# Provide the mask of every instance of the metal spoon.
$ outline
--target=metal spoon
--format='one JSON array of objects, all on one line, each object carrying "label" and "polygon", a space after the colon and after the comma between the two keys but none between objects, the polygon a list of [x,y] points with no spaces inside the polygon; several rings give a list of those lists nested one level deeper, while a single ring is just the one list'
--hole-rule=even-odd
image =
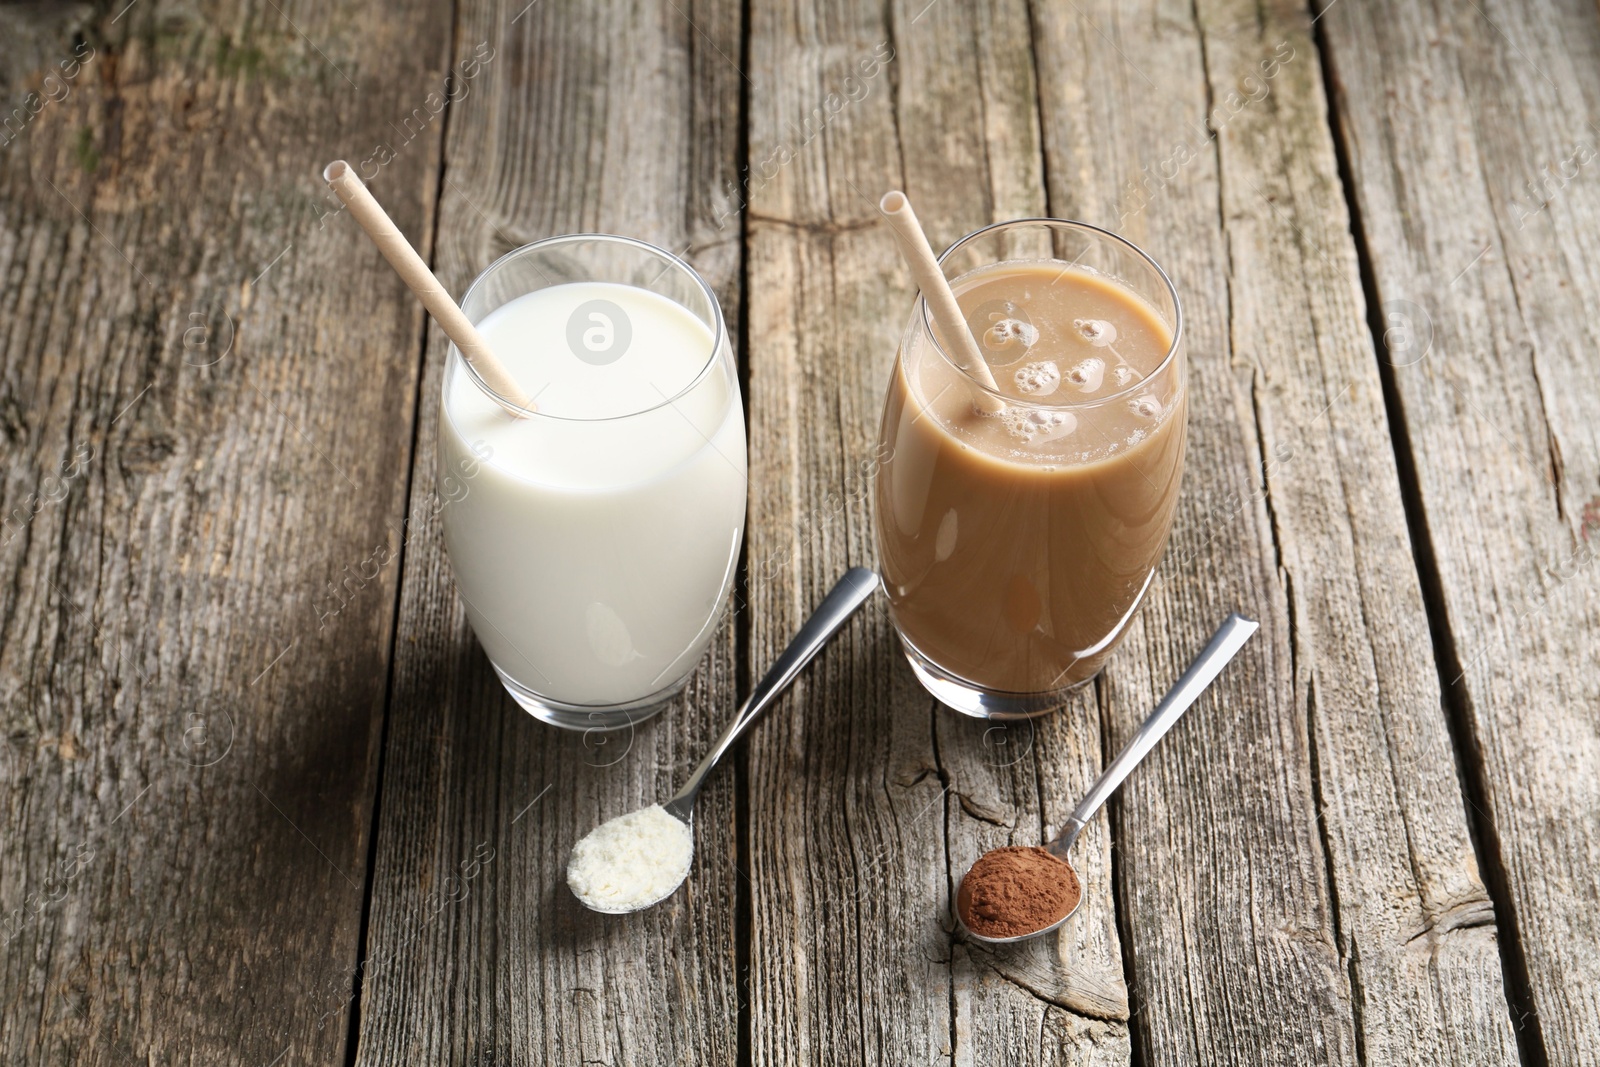
[{"label": "metal spoon", "polygon": [[[873,571],[862,568],[851,568],[838,581],[757,685],[724,731],[678,793],[662,806],[666,812],[692,828],[694,804],[702,785],[720,759],[771,706],[798,674],[878,588],[880,579]],[[620,910],[633,911],[652,906],[671,895],[681,884],[682,877],[656,899]],[[609,910],[583,901],[593,910]],[[687,876],[688,866],[686,862],[683,877]]]},{"label": "metal spoon", "polygon": [[[1073,811],[1059,834],[1044,846],[1045,850],[1070,866],[1069,853],[1078,836],[1108,798],[1210,684],[1259,627],[1258,623],[1233,613],[1223,622],[1205,649],[1173,686],[1122,751],[1095,782]],[[957,918],[972,939],[985,943],[1006,944],[1032,939],[1054,931],[1066,922],[1082,903],[1082,895],[1070,911],[1052,924],[1036,931],[1012,937],[990,937],[972,931],[967,925],[958,890]]]},{"label": "metal spoon", "polygon": [[753,690],[732,721],[677,794],[662,807],[669,813],[692,827],[693,806],[704,781],[720,759],[769,708],[798,674],[878,588],[880,579],[872,570],[851,567],[836,583]]}]

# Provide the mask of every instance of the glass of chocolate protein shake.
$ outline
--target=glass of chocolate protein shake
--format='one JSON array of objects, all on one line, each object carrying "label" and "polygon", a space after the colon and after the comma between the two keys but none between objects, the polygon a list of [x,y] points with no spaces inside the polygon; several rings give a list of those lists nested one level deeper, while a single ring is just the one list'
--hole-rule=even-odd
[{"label": "glass of chocolate protein shake", "polygon": [[876,536],[893,620],[918,679],[940,701],[970,715],[999,718],[1048,712],[1096,674],[1120,640],[1155,576],[1171,527],[1185,453],[1187,395],[1180,302],[1169,278],[1149,256],[1123,238],[1087,224],[1030,218],[986,227],[954,244],[939,261],[989,373],[971,373],[919,295],[900,345],[882,421],[876,500]]}]

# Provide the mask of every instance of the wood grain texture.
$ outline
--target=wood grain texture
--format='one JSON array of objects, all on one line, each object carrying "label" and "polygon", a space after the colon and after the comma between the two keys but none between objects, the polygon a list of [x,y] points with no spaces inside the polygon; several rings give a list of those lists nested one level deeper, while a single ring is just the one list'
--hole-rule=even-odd
[{"label": "wood grain texture", "polygon": [[1041,87],[1054,212],[1112,221],[1165,265],[1185,299],[1191,376],[1190,457],[1172,548],[1140,621],[1101,683],[1116,741],[1123,742],[1229,609],[1261,618],[1262,632],[1115,800],[1120,878],[1147,1062],[1378,1063],[1511,1063],[1515,1057],[1487,896],[1478,875],[1450,753],[1417,573],[1408,548],[1404,513],[1307,13],[1292,6],[1218,3],[1038,9],[1039,69],[1060,73]]},{"label": "wood grain texture", "polygon": [[[438,398],[447,344],[430,327],[413,482],[414,521],[406,559],[361,1005],[358,1063],[732,1063],[738,1039],[734,774],[725,769],[709,783],[696,808],[697,859],[687,885],[666,903],[630,917],[587,912],[565,888],[565,860],[575,840],[602,821],[671,795],[731,716],[735,703],[734,623],[728,621],[681,702],[632,732],[566,733],[533,721],[505,695],[471,634],[444,555],[437,516],[415,505],[433,493]],[[453,47],[458,64],[487,46],[494,56],[449,114],[436,272],[458,294],[481,269],[512,247],[558,233],[595,230],[633,235],[687,256],[717,289],[730,322],[738,322],[738,209],[719,223],[717,194],[734,180],[741,75],[727,57],[738,54],[741,26],[736,4],[463,5]]]},{"label": "wood grain texture", "polygon": [[[1061,821],[1072,801],[1055,792],[1084,788],[1101,765],[1100,720],[1091,694],[1057,723],[992,728],[934,709],[901,658],[880,603],[797,689],[793,716],[776,716],[751,743],[751,1031],[754,1062],[1128,1062],[1127,1000],[1111,897],[1109,838],[1101,825],[1083,839],[1086,905],[1059,940],[998,952],[958,940],[949,908],[951,888],[981,851],[999,844],[1039,842],[1047,820]],[[1023,6],[904,3],[881,12],[806,5],[792,12],[758,9],[752,14],[751,69],[769,73],[752,96],[751,165],[782,160],[751,190],[749,255],[752,500],[750,539],[753,662],[772,656],[840,569],[875,559],[869,501],[870,475],[888,372],[914,292],[874,205],[888,187],[906,189],[937,248],[992,220],[1044,213],[1043,177],[1027,9]]]},{"label": "wood grain texture", "polygon": [[[354,233],[320,225],[320,163],[345,147],[387,137],[386,120],[424,91],[445,59],[439,42],[447,4],[204,6],[146,1],[121,13],[51,5],[0,8],[7,49],[0,173],[0,429],[5,528],[0,549],[0,695],[6,743],[0,753],[0,1058],[8,1063],[339,1062],[346,1030],[319,1028],[301,993],[347,975],[356,955],[397,569],[373,561],[394,547],[403,506],[421,319],[408,295]],[[438,131],[426,132],[387,169],[386,203],[407,230],[427,229]]]},{"label": "wood grain texture", "polygon": [[1501,925],[1518,935],[1512,971],[1532,1015],[1518,1020],[1539,1063],[1600,1064],[1600,915],[1593,871],[1600,867],[1600,684],[1594,641],[1600,616],[1593,552],[1600,544],[1600,403],[1592,309],[1600,295],[1600,264],[1592,243],[1600,208],[1594,172],[1600,104],[1600,16],[1592,3],[1476,3],[1333,5],[1325,15],[1340,121],[1386,331],[1397,328],[1390,372],[1415,472],[1419,533],[1436,575],[1447,681],[1466,741],[1461,756],[1479,809],[1490,869],[1500,880]]},{"label": "wood grain texture", "polygon": [[[0,4],[0,1060],[23,1063],[654,1063],[1509,1064],[1600,1064],[1600,686],[1592,640],[1600,629],[1600,397],[1594,374],[1600,108],[1600,11],[1584,0],[1353,2],[896,0],[884,5],[405,0],[401,5],[140,1],[131,8]],[[908,190],[937,248],[992,220],[1046,213],[1108,225],[1152,252],[1185,296],[1192,395],[1188,476],[1162,577],[1105,675],[1052,719],[991,727],[934,707],[905,667],[879,600],[848,627],[700,799],[695,871],[669,904],[620,920],[585,913],[563,888],[569,846],[596,823],[672,792],[733,710],[742,661],[758,674],[846,565],[874,562],[869,488],[884,388],[913,291],[873,206],[891,185]],[[445,343],[316,177],[334,156],[347,156],[457,294],[494,257],[530,239],[586,229],[633,234],[687,256],[719,291],[731,330],[747,317],[752,476],[746,590],[680,705],[631,733],[570,735],[536,724],[504,695],[465,623],[439,538],[433,449]],[[1078,842],[1085,905],[1059,938],[1000,951],[963,940],[948,910],[954,883],[984,848],[1043,840],[1230,609],[1260,617],[1263,630]],[[1315,33],[1332,64],[1333,125]]]}]

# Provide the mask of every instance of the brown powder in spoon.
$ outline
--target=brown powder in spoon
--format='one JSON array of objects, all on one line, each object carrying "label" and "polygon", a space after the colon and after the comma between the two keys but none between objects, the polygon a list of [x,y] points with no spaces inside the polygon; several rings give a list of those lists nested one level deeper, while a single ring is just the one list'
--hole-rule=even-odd
[{"label": "brown powder in spoon", "polygon": [[960,885],[956,904],[963,924],[972,932],[991,939],[1023,936],[1049,927],[1071,912],[1081,899],[1080,882],[1071,864],[1036,846],[1007,846],[985,853],[972,867]]}]

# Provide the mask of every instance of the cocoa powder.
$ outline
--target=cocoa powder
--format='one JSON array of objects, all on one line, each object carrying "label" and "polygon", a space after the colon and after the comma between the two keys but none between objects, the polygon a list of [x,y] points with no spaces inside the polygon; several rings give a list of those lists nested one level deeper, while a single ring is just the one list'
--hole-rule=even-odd
[{"label": "cocoa powder", "polygon": [[963,924],[973,933],[992,938],[1020,937],[1047,928],[1069,914],[1080,901],[1081,886],[1073,866],[1038,846],[1009,846],[990,851],[979,858],[962,881],[957,896],[957,907]]}]

